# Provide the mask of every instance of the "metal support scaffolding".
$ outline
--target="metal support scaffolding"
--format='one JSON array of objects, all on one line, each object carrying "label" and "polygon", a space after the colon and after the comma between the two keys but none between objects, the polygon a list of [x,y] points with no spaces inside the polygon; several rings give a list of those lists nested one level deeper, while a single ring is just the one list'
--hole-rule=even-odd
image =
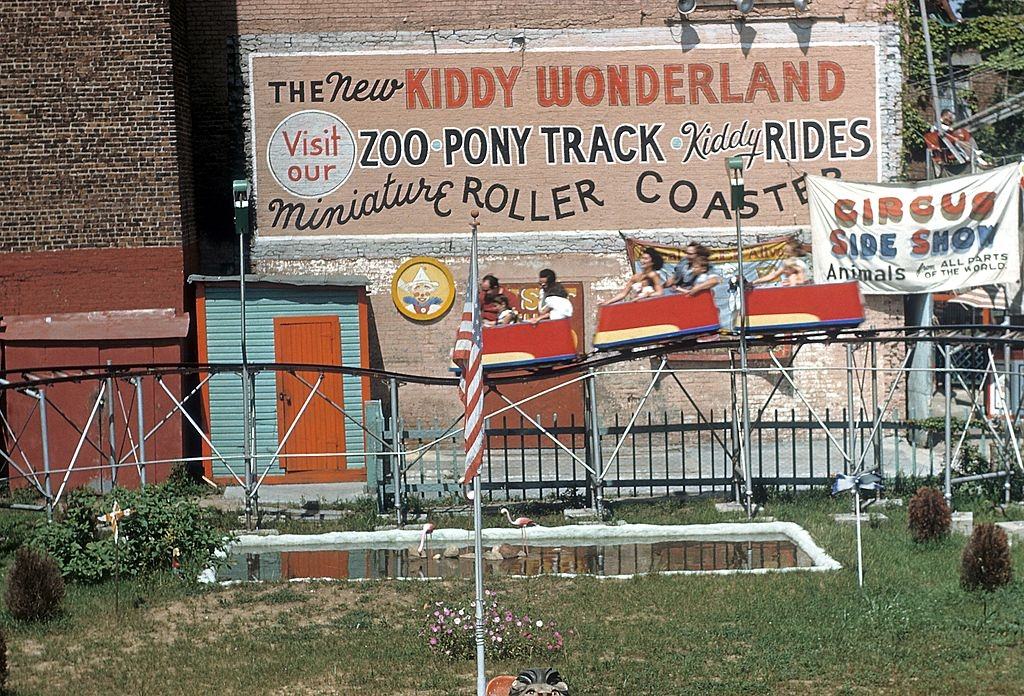
[{"label": "metal support scaffolding", "polygon": [[396,517],[396,522],[400,527],[403,523],[402,494],[402,457],[401,452],[405,449],[402,440],[403,429],[399,415],[399,384],[396,378],[389,379],[390,409],[391,450],[392,454],[391,465],[394,493],[394,506]]},{"label": "metal support scaffolding", "polygon": [[[731,460],[738,499],[753,512],[753,480],[763,481],[768,485],[802,488],[822,484],[822,472],[803,466],[800,472],[779,472],[778,461],[788,460],[787,443],[779,460],[779,442],[788,443],[776,411],[775,421],[763,417],[776,393],[808,408],[808,417],[799,424],[806,432],[814,428],[814,440],[827,443],[824,456],[819,446],[816,454],[823,461],[831,455],[836,467],[827,462],[825,472],[843,471],[854,474],[866,467],[881,468],[886,453],[905,445],[883,437],[883,421],[899,387],[917,370],[907,365],[911,354],[908,350],[901,364],[880,369],[876,343],[920,346],[924,337],[941,347],[945,360],[942,387],[945,408],[944,493],[950,497],[956,484],[1002,477],[1024,473],[1013,414],[1019,404],[1007,404],[1010,390],[1005,380],[1010,367],[1005,358],[1007,345],[1024,346],[1024,327],[1007,327],[996,337],[979,342],[966,335],[938,336],[930,331],[878,341],[873,330],[866,331],[868,346],[842,340],[846,364],[835,349],[832,363],[801,366],[782,360],[776,352],[768,351],[769,366],[745,364],[733,346],[723,341],[732,354],[727,365],[670,369],[667,351],[658,355],[658,362],[643,369],[605,369],[597,362],[557,386],[541,390],[517,401],[502,394],[502,384],[513,380],[490,376],[488,388],[499,394],[505,405],[491,413],[489,430],[503,430],[492,421],[499,413],[518,412],[520,426],[506,429],[506,437],[537,438],[538,446],[529,456],[530,472],[504,477],[506,494],[528,496],[527,491],[587,486],[593,506],[603,515],[609,495],[623,494],[624,488],[673,490],[724,490],[729,484],[728,472]],[[8,403],[13,399],[27,399],[14,424],[5,417],[0,425],[10,445],[1,454],[13,478],[22,478],[38,490],[51,513],[71,484],[72,472],[100,471],[105,483],[108,472],[114,481],[128,482],[117,472],[121,466],[138,466],[140,483],[151,482],[153,467],[180,460],[215,463],[220,477],[229,472],[244,490],[258,525],[257,495],[276,465],[293,457],[337,457],[372,456],[389,464],[394,516],[402,524],[409,495],[428,491],[451,492],[453,484],[424,488],[423,470],[426,455],[461,431],[456,422],[441,432],[402,422],[400,386],[418,379],[384,373],[373,373],[370,378],[387,380],[390,392],[389,436],[366,429],[355,412],[346,412],[345,403],[333,403],[322,388],[324,378],[338,366],[257,365],[246,368],[252,388],[252,375],[272,371],[293,375],[310,389],[300,409],[281,429],[275,451],[257,454],[252,447],[254,418],[250,421],[241,454],[224,450],[224,440],[211,436],[208,422],[201,422],[183,405],[217,374],[240,376],[239,365],[203,365],[178,371],[99,366],[91,376],[80,368],[48,376],[34,376],[30,382],[0,381]],[[367,437],[387,446],[336,452],[285,452],[301,418],[310,418],[314,401],[324,401],[343,414],[345,424],[363,427]],[[952,414],[955,382],[964,385],[969,368],[955,369],[956,345],[987,345],[989,356],[985,372],[1003,406],[996,419],[975,416],[980,406],[974,389],[963,434],[954,432]],[[618,379],[644,374],[643,390],[625,423],[604,434],[601,421],[600,379]],[[522,404],[583,381],[585,417],[582,426],[557,418],[554,430],[548,422],[533,416]],[[209,449],[202,457],[153,458],[150,437],[173,418],[194,430]],[[956,477],[960,449],[968,437],[977,437],[996,437],[1002,464],[999,471],[968,470]],[[668,377],[677,384],[683,405],[696,411],[696,418],[680,418],[678,424],[640,419],[643,412],[669,394],[655,396],[655,389]],[[734,418],[719,420],[689,378],[696,375],[730,377]],[[847,386],[846,400],[837,394],[822,402],[801,389],[800,372],[835,373],[834,384]],[[59,384],[76,383],[68,392],[79,402],[85,381],[98,387],[89,404],[76,412],[60,399]],[[773,383],[751,406],[748,393],[744,403],[741,379],[754,373]],[[204,377],[180,399],[170,375],[190,372]],[[145,410],[156,405],[149,395],[156,393],[173,404],[162,418]],[[70,440],[48,420],[56,412],[75,429]],[[568,455],[574,473],[559,486],[559,460]],[[534,486],[531,477],[554,464],[555,479]],[[648,360],[648,353],[625,352],[614,356],[617,362]],[[655,471],[652,445],[656,452],[663,440],[666,454]],[[615,441],[605,457],[602,439],[605,434],[612,434]],[[911,470],[896,459],[888,475]],[[497,479],[486,482],[488,496],[502,487]],[[774,474],[765,464],[773,446],[776,458]],[[33,427],[19,443],[27,413]],[[836,423],[837,406],[845,401],[845,418]],[[757,414],[757,445],[752,447],[753,415]],[[106,434],[94,443],[97,421],[106,429]],[[86,461],[90,445],[100,454],[98,461]],[[130,382],[135,392],[121,400],[122,390]],[[885,423],[884,433],[896,432],[899,423]],[[36,437],[34,409],[39,409],[38,426],[41,438]],[[638,471],[637,463],[647,459],[649,471]],[[446,477],[436,456],[438,481]],[[1001,367],[994,359],[1001,347],[1003,359]],[[247,402],[251,406],[255,395],[247,388]],[[418,484],[408,470],[417,466]],[[684,350],[701,350],[701,346],[690,343]],[[587,473],[586,482],[575,472],[580,468]],[[761,445],[761,436],[767,435],[770,446]],[[885,394],[880,394],[880,378],[891,380],[882,384]],[[54,493],[53,475],[61,477]],[[236,468],[240,460],[246,468],[245,474]],[[586,456],[578,445],[582,435]],[[319,375],[317,379],[301,377],[310,373]],[[798,461],[794,444],[791,461]],[[18,448],[31,444],[30,453]],[[845,438],[835,431],[845,428]],[[627,463],[632,456],[632,474]],[[870,387],[870,402],[865,398]]]}]

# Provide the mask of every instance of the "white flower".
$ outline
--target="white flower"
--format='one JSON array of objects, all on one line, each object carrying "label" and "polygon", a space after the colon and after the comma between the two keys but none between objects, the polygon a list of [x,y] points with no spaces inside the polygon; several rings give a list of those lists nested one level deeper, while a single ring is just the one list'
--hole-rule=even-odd
[{"label": "white flower", "polygon": [[541,628],[544,626],[543,621],[539,620],[537,621],[536,622],[536,627]]},{"label": "white flower", "polygon": [[461,624],[461,619],[457,617],[454,619],[454,623],[457,625]]}]

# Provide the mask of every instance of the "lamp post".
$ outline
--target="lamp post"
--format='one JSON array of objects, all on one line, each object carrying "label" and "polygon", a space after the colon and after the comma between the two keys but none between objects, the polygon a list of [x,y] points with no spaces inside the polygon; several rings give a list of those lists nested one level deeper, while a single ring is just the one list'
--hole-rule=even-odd
[{"label": "lamp post", "polygon": [[250,210],[251,186],[247,180],[233,180],[234,218],[235,230],[239,240],[239,281],[240,303],[240,345],[243,436],[243,456],[245,492],[245,516],[247,529],[253,530],[253,491],[254,473],[252,465],[251,442],[250,385],[247,363],[245,278],[246,272],[245,252],[246,238],[251,229]]},{"label": "lamp post", "polygon": [[739,340],[741,400],[741,430],[740,453],[744,476],[744,503],[749,519],[755,515],[752,498],[752,474],[750,452],[750,412],[748,387],[747,336],[746,283],[743,274],[743,246],[740,211],[744,204],[744,184],[743,179],[744,163],[742,157],[734,156],[726,159],[726,167],[730,182],[731,196],[731,204],[736,226],[739,325],[740,329]]}]

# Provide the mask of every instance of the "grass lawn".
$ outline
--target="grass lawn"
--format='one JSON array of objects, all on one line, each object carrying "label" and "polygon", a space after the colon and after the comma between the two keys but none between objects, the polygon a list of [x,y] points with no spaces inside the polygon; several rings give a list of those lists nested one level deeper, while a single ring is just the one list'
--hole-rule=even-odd
[{"label": "grass lawn", "polygon": [[[810,496],[770,505],[770,515],[804,525],[820,545],[846,567],[840,572],[756,576],[642,577],[627,581],[543,578],[495,581],[489,585],[509,607],[572,629],[564,653],[552,660],[575,694],[795,693],[1024,694],[1024,548],[1013,549],[1017,580],[992,595],[966,594],[958,586],[959,557],[966,540],[958,535],[936,545],[918,546],[908,538],[905,509],[886,510],[890,522],[865,530],[866,589],[857,589],[853,527],[833,525],[830,513],[848,510],[849,501]],[[20,625],[2,617],[8,639],[11,691],[18,694],[357,693],[446,695],[474,693],[474,663],[439,661],[419,636],[425,605],[438,600],[469,603],[473,590],[471,582],[300,583],[203,589],[165,577],[123,586],[120,617],[114,611],[114,586],[70,587],[63,617],[43,625]],[[705,502],[622,505],[615,515],[630,522],[681,523],[722,520]],[[547,664],[544,657],[531,664],[489,663],[489,675]],[[993,518],[979,506],[975,521]]]}]

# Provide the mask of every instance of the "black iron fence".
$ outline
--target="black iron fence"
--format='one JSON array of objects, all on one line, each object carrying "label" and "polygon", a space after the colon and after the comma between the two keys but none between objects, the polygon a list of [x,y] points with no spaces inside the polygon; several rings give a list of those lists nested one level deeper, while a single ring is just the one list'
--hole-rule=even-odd
[{"label": "black iron fence", "polygon": [[[489,501],[576,497],[590,505],[598,479],[606,497],[657,496],[678,493],[729,493],[742,478],[739,450],[739,432],[727,409],[698,415],[676,412],[645,413],[627,430],[627,422],[617,416],[601,423],[599,452],[595,452],[586,425],[575,417],[536,419],[536,425],[518,414],[490,418],[487,429],[488,447],[482,473],[482,487]],[[826,409],[817,421],[811,411],[771,410],[751,424],[751,457],[753,485],[782,490],[805,489],[828,484],[838,473],[846,473],[861,463],[864,468],[881,470],[883,475],[934,476],[942,472],[944,456],[941,434],[917,423],[883,418],[876,429],[870,415],[860,411],[851,423],[845,410]],[[460,492],[457,480],[464,466],[462,432],[439,424],[407,424],[402,435],[406,454],[400,467],[403,494],[437,499]],[[381,463],[377,487],[382,500],[391,499],[394,490],[392,468]],[[984,451],[986,444],[984,433],[974,441]]]}]

